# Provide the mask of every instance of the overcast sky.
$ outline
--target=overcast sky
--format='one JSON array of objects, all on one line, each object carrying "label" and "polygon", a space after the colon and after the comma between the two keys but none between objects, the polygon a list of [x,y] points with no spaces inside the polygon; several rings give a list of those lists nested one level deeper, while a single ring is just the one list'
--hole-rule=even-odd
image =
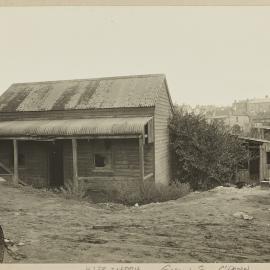
[{"label": "overcast sky", "polygon": [[229,105],[236,99],[270,96],[270,7],[54,7],[32,8],[0,8],[0,93],[6,90],[12,83],[21,82],[89,78],[138,74],[161,73],[166,74],[171,95],[174,102],[190,104],[206,104]]}]

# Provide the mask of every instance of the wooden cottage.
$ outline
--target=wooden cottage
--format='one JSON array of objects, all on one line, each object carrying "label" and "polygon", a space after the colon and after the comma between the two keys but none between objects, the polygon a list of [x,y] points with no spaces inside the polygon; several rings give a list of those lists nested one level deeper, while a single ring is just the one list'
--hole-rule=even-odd
[{"label": "wooden cottage", "polygon": [[72,80],[26,83],[13,84],[0,98],[0,173],[3,177],[12,179],[15,184],[20,180],[28,184],[39,187],[55,187],[70,184],[76,188],[80,185],[95,189],[106,189],[118,184],[125,183],[135,187],[144,181],[151,180],[157,183],[168,184],[170,177],[168,119],[173,111],[172,103],[164,74],[76,80]]}]

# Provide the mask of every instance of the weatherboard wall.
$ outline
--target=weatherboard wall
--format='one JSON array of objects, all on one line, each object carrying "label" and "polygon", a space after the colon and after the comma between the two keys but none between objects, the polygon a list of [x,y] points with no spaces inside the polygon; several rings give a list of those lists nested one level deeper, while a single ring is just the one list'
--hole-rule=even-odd
[{"label": "weatherboard wall", "polygon": [[169,183],[171,174],[170,169],[170,159],[169,136],[169,128],[168,130],[169,119],[172,114],[172,109],[169,96],[165,84],[164,84],[159,93],[157,102],[156,103],[154,118],[155,145],[155,182],[158,183],[167,185]]},{"label": "weatherboard wall", "polygon": [[[139,154],[139,144],[138,139],[116,139],[111,141],[112,166],[110,171],[95,171],[93,157],[94,153],[107,151],[99,145],[98,140],[78,140],[78,173],[81,180],[87,188],[102,189],[112,189],[120,185],[127,185],[137,187],[140,182]],[[19,178],[26,183],[38,187],[49,187],[49,181],[48,151],[50,142],[28,141],[19,141],[18,146],[19,154],[23,154],[24,158],[24,165],[19,167]],[[71,140],[63,140],[63,164],[64,180],[65,184],[72,184],[73,171],[72,166],[72,155]],[[11,140],[0,141],[1,152],[0,150],[0,161],[13,172],[13,146]],[[153,144],[147,144],[144,146],[145,166],[145,174],[153,173]]]},{"label": "weatherboard wall", "polygon": [[5,166],[10,169],[13,167],[12,161],[13,151],[13,144],[11,140],[8,141],[0,140],[0,162],[4,164],[4,166]]},{"label": "weatherboard wall", "polygon": [[[116,188],[122,185],[137,187],[141,180],[140,178],[139,157],[139,146],[138,139],[115,139],[110,140],[111,146],[110,152],[112,157],[111,169],[105,170],[96,170],[94,166],[94,154],[96,153],[108,151],[102,145],[98,143],[98,140],[78,140],[78,172],[79,182],[87,189],[102,189],[107,190]],[[64,178],[67,183],[72,183],[73,172],[72,169],[72,152],[71,143],[67,140],[64,144],[63,152],[64,160]],[[145,154],[145,173],[153,173],[153,144],[149,144],[145,146],[144,156]]]},{"label": "weatherboard wall", "polygon": [[46,142],[24,141],[20,141],[22,142],[18,142],[18,150],[20,155],[20,153],[24,154],[24,159],[25,165],[19,167],[19,178],[26,183],[34,186],[35,187],[44,187],[48,186],[48,143]]},{"label": "weatherboard wall", "polygon": [[[24,162],[23,166],[19,164],[18,172],[19,170],[19,179],[28,184],[37,187],[44,187],[48,185],[48,163],[47,146],[47,142],[23,141],[18,141],[18,154],[23,156]],[[13,172],[13,145],[12,140],[2,140],[0,143],[0,162],[4,164],[8,168]]]}]

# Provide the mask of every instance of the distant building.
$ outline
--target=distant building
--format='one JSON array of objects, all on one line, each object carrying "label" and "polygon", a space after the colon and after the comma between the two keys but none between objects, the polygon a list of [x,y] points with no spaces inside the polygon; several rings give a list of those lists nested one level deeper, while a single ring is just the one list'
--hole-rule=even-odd
[{"label": "distant building", "polygon": [[266,98],[256,99],[251,99],[236,101],[234,102],[232,107],[235,114],[241,114],[256,115],[260,113],[265,113],[270,112],[270,98],[267,96],[264,97]]},{"label": "distant building", "polygon": [[206,105],[196,105],[193,110],[194,113],[196,114],[200,114],[205,116],[206,117],[218,116],[229,115],[232,113],[231,107],[229,106],[224,106]]},{"label": "distant building", "polygon": [[236,134],[245,134],[249,133],[251,128],[251,124],[250,117],[247,115],[218,115],[220,116],[216,116],[208,117],[207,119],[209,123],[213,121],[217,121],[221,122]]}]

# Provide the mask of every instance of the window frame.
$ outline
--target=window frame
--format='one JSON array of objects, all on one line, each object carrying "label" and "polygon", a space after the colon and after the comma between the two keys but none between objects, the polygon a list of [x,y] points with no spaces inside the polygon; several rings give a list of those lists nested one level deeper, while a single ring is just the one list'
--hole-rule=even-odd
[{"label": "window frame", "polygon": [[[113,170],[113,156],[111,151],[94,151],[93,156],[93,171],[96,172],[112,172]],[[104,158],[109,158],[109,166],[100,167],[96,167],[95,158],[96,155],[100,155],[106,157]]]}]

